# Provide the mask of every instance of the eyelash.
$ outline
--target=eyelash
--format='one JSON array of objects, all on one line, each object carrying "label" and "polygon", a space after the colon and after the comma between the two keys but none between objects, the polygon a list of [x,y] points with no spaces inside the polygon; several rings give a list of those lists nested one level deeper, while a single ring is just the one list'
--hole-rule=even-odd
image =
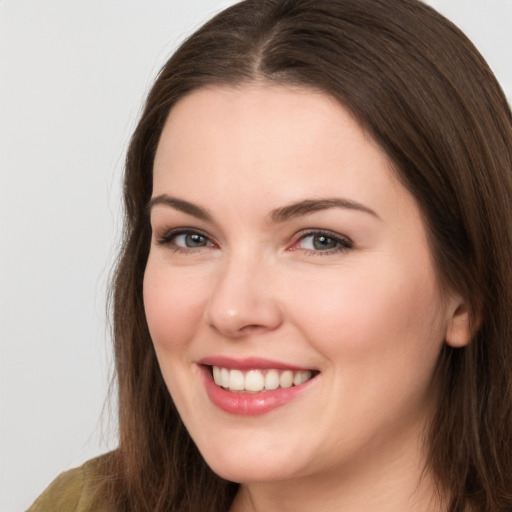
[{"label": "eyelash", "polygon": [[[307,256],[323,256],[332,254],[345,252],[353,248],[353,243],[348,237],[340,235],[334,232],[325,230],[309,230],[302,233],[299,238],[295,241],[290,249],[291,251],[302,250]],[[206,247],[212,247],[216,245],[207,234],[199,230],[190,228],[177,228],[169,231],[156,239],[156,243],[161,246],[166,246],[173,252],[184,254],[189,254]],[[325,250],[315,249],[300,249],[297,245],[309,237],[323,237],[337,244],[334,248]],[[204,238],[209,245],[194,247],[184,247],[177,245],[173,242],[177,237],[183,235],[196,235]]]},{"label": "eyelash", "polygon": [[[340,235],[334,232],[325,230],[310,230],[301,234],[298,240],[294,243],[293,248],[300,242],[309,237],[318,237],[322,236],[329,240],[333,241],[337,244],[334,248],[325,250],[313,249],[302,249],[307,256],[323,256],[345,252],[353,248],[353,242],[348,237]],[[294,249],[291,250],[300,250],[300,248]]]},{"label": "eyelash", "polygon": [[[169,231],[156,239],[156,243],[161,246],[166,246],[173,252],[184,254],[192,253],[201,248],[215,245],[207,234],[199,230],[190,228],[177,228]],[[180,235],[197,235],[203,238],[212,245],[201,246],[197,247],[182,247],[172,242]]]}]

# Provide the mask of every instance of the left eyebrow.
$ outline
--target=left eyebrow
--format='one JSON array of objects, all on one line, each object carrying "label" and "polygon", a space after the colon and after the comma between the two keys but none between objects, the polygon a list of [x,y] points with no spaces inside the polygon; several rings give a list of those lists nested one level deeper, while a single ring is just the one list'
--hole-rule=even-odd
[{"label": "left eyebrow", "polygon": [[273,210],[270,215],[271,221],[275,223],[279,223],[287,221],[293,218],[310,214],[319,211],[334,208],[339,208],[360,211],[371,215],[379,219],[379,215],[371,209],[357,202],[342,198],[328,198],[324,199],[307,199]]}]

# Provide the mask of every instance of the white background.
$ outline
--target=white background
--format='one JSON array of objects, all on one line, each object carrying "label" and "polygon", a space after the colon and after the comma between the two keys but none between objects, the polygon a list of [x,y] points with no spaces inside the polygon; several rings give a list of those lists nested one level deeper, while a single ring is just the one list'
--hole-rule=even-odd
[{"label": "white background", "polygon": [[[115,446],[115,413],[109,422],[108,408],[100,421],[107,396],[111,356],[105,310],[106,286],[117,246],[120,223],[120,183],[125,149],[140,108],[141,101],[156,73],[178,42],[221,8],[234,2],[227,0],[109,0],[0,0],[0,228],[1,450],[0,511],[22,512],[58,473]],[[508,96],[512,99],[512,0],[430,0],[431,4],[462,27],[489,61]]]}]

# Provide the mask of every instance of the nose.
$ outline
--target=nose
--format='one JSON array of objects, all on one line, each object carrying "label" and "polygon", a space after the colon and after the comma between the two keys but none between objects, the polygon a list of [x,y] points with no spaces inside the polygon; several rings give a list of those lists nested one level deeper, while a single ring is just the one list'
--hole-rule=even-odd
[{"label": "nose", "polygon": [[268,268],[260,261],[251,261],[243,257],[240,261],[231,261],[222,269],[212,291],[210,299],[205,309],[205,320],[211,328],[226,337],[234,339],[246,337],[255,334],[269,332],[278,328],[282,322],[282,312],[275,293],[275,283],[272,283]]}]

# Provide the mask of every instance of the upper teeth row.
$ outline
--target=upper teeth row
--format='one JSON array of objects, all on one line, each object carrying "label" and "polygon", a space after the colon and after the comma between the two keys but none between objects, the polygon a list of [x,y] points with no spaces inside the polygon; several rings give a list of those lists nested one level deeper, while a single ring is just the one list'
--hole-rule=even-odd
[{"label": "upper teeth row", "polygon": [[304,383],[312,377],[312,371],[298,371],[270,369],[266,370],[261,370],[255,369],[244,372],[236,369],[230,369],[213,366],[213,377],[216,384],[232,391],[251,391],[256,392],[264,390],[273,390],[279,388],[288,388]]}]

